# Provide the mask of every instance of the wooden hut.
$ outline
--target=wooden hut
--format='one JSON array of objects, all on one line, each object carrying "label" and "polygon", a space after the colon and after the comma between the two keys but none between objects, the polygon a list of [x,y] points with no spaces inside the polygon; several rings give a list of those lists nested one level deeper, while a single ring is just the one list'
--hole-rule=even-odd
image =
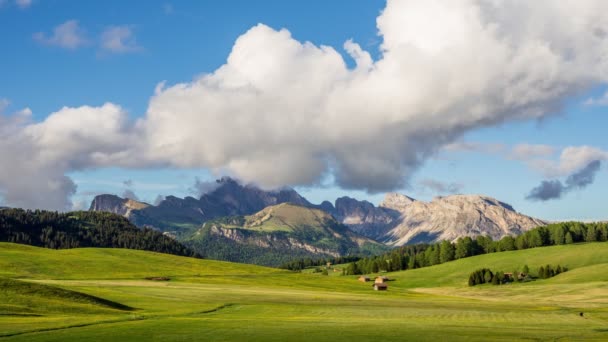
[{"label": "wooden hut", "polygon": [[375,283],[377,284],[381,284],[387,282],[389,280],[388,277],[384,276],[379,276],[375,278]]},{"label": "wooden hut", "polygon": [[361,276],[357,279],[361,282],[366,282],[370,281],[370,278],[367,276]]},{"label": "wooden hut", "polygon": [[388,285],[385,283],[376,283],[373,285],[373,289],[376,291],[386,291],[388,289]]}]

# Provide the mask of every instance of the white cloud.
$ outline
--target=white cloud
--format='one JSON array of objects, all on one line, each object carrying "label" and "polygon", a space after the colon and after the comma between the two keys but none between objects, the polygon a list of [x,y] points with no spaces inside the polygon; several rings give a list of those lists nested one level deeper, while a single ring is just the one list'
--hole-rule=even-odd
[{"label": "white cloud", "polygon": [[69,20],[57,26],[53,30],[53,32],[50,36],[43,32],[38,32],[33,35],[34,40],[46,45],[51,45],[73,50],[88,44],[88,41],[85,30],[80,27],[78,20]]},{"label": "white cloud", "polygon": [[608,160],[608,152],[591,146],[571,146],[563,149],[559,159],[559,163],[556,167],[554,173],[558,175],[566,175],[583,168],[593,161],[598,160],[605,161],[603,160]]},{"label": "white cloud", "polygon": [[585,167],[594,161],[604,161],[608,160],[608,152],[598,148],[590,146],[568,146],[570,147],[563,148],[557,160],[540,158],[527,160],[526,163],[533,169],[540,172],[547,178],[564,177],[569,175]]},{"label": "white cloud", "polygon": [[441,149],[441,151],[450,152],[476,152],[490,154],[503,154],[507,148],[507,146],[501,143],[486,143],[480,142],[462,141],[458,141],[444,145]]},{"label": "white cloud", "polygon": [[137,41],[131,26],[127,25],[120,26],[108,26],[101,34],[101,42],[100,48],[105,52],[118,54],[136,52],[142,50],[142,47],[138,45]]},{"label": "white cloud", "polygon": [[16,0],[15,2],[18,7],[22,9],[24,9],[30,7],[32,4],[32,0]]},{"label": "white cloud", "polygon": [[594,98],[588,98],[584,103],[585,105],[590,106],[608,106],[608,91],[601,96],[602,97]]},{"label": "white cloud", "polygon": [[90,201],[89,201],[85,199],[81,199],[74,201],[74,202],[70,210],[74,211],[87,210],[89,209]]},{"label": "white cloud", "polygon": [[504,144],[491,143],[469,142],[462,141],[449,144],[442,148],[442,151],[451,152],[475,152],[501,156],[507,159],[516,160],[523,162],[531,169],[541,173],[546,177],[550,178],[555,177],[565,177],[583,168],[593,161],[597,160],[601,161],[608,160],[608,152],[592,146],[569,146],[564,148],[560,148],[548,145],[523,143],[516,145],[509,149]]},{"label": "white cloud", "polygon": [[543,157],[549,157],[555,153],[555,149],[553,146],[538,144],[531,144],[523,143],[515,146],[512,150],[509,156],[513,159],[526,161],[534,158]]},{"label": "white cloud", "polygon": [[[343,47],[358,66],[351,70],[335,48],[295,40],[286,29],[276,30],[261,24],[252,28],[237,39],[225,65],[191,82],[167,86],[161,83],[151,99],[145,116],[132,127],[120,121],[127,116],[115,105],[66,109],[54,114],[42,123],[29,125],[23,131],[35,157],[12,163],[26,169],[32,161],[39,170],[51,166],[53,177],[32,174],[45,180],[56,179],[69,169],[112,165],[144,167],[151,164],[188,168],[206,168],[267,187],[317,184],[330,173],[340,187],[378,192],[402,187],[425,160],[444,146],[459,140],[467,131],[511,121],[536,119],[558,112],[563,104],[581,91],[608,82],[608,37],[597,32],[608,32],[608,2],[602,1],[406,1],[391,0],[377,20],[382,49],[380,58],[374,62],[356,42],[347,41]],[[109,50],[123,51],[137,45],[130,34],[122,33],[115,39],[107,39]],[[0,188],[9,183],[0,175]],[[109,123],[96,117],[109,116]],[[61,125],[53,123],[60,117]]]},{"label": "white cloud", "polygon": [[122,164],[128,166],[124,161],[132,160],[126,147],[133,142],[132,129],[126,120],[126,114],[120,107],[110,104],[106,104],[100,107],[63,108],[57,112],[53,113],[43,121],[38,123],[31,122],[30,110],[24,110],[8,116],[0,114],[0,159],[5,167],[0,168],[0,190],[5,201],[12,206],[30,208],[43,208],[61,210],[70,209],[72,205],[70,199],[76,190],[76,184],[65,175],[68,171]]}]

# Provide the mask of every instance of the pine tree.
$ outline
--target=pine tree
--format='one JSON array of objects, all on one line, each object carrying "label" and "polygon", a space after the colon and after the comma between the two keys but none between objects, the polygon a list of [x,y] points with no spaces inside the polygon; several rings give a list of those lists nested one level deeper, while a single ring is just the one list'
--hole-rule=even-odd
[{"label": "pine tree", "polygon": [[537,247],[541,247],[543,244],[542,236],[541,236],[540,232],[538,228],[527,232],[530,234],[529,243],[529,247],[532,248]]},{"label": "pine tree", "polygon": [[516,249],[515,244],[515,240],[513,237],[509,236],[506,236],[499,241],[499,246],[501,251],[509,251],[514,250]]},{"label": "pine tree", "polygon": [[551,276],[551,267],[550,265],[546,265],[544,271],[543,278],[546,279],[550,278]]},{"label": "pine tree", "polygon": [[486,270],[484,276],[485,283],[490,283],[492,281],[493,275],[491,271],[490,270]]},{"label": "pine tree", "polygon": [[597,235],[595,226],[591,225],[590,225],[587,230],[586,237],[586,242],[596,242],[597,240]]},{"label": "pine tree", "polygon": [[564,233],[564,229],[562,226],[558,226],[553,230],[552,231],[552,239],[554,244],[556,245],[560,245],[564,244],[565,235]]},{"label": "pine tree", "polygon": [[474,273],[470,275],[468,281],[468,286],[474,286],[476,285],[475,280],[475,278]]},{"label": "pine tree", "polygon": [[571,232],[567,232],[565,236],[565,244],[573,244],[574,242]]},{"label": "pine tree", "polygon": [[440,259],[441,263],[449,262],[450,261],[454,260],[455,254],[455,249],[453,244],[448,241],[442,241],[441,245],[440,246]]},{"label": "pine tree", "polygon": [[545,275],[545,272],[544,267],[541,266],[538,271],[538,277],[542,279],[544,279]]}]

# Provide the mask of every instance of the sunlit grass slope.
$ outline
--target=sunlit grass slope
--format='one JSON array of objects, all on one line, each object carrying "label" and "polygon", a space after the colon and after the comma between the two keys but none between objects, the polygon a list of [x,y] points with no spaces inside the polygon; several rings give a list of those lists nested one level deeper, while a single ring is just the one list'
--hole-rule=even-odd
[{"label": "sunlit grass slope", "polygon": [[125,249],[79,248],[75,249],[55,250],[8,243],[0,243],[0,277],[43,279],[134,279],[156,276],[188,276],[222,274],[220,275],[233,274],[286,273],[283,271],[264,267],[209,260],[181,257],[167,254]]},{"label": "sunlit grass slope", "polygon": [[320,210],[298,206],[287,203],[271,206],[253,215],[246,216],[243,228],[262,231],[273,231],[277,230],[288,231],[292,231],[304,228],[320,230],[330,222],[334,221],[332,216]]},{"label": "sunlit grass slope", "polygon": [[399,279],[399,286],[411,288],[412,287],[466,286],[469,274],[480,268],[488,268],[495,271],[511,272],[515,270],[521,271],[524,265],[528,265],[531,273],[535,274],[539,267],[549,264],[566,266],[571,270],[553,279],[554,282],[563,279],[575,280],[580,268],[589,267],[582,280],[587,281],[608,281],[608,274],[604,272],[594,272],[608,264],[608,243],[592,243],[590,244],[565,245],[506,252],[494,253],[461,259],[451,262],[430,267],[393,273],[393,277]]},{"label": "sunlit grass slope", "polygon": [[[147,252],[124,250],[87,249],[57,251],[10,244],[0,244],[0,277],[4,277],[1,296],[0,341],[192,341],[345,341],[358,340],[411,341],[572,340],[589,340],[604,341],[608,339],[608,293],[606,274],[608,259],[608,243],[589,244],[551,247],[479,256],[422,269],[387,274],[391,279],[388,292],[372,292],[371,284],[358,282],[355,276],[330,277],[319,274],[293,273],[263,267],[178,257]],[[562,264],[571,270],[551,279],[511,285],[467,287],[466,282],[469,273],[480,267],[510,271],[526,264],[532,269],[545,264]],[[169,276],[171,281],[144,280],[151,276]]]}]

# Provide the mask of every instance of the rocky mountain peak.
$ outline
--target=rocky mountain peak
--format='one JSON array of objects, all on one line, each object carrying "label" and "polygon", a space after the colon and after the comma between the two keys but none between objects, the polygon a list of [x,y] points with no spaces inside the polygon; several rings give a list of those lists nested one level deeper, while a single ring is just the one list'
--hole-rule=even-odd
[{"label": "rocky mountain peak", "polygon": [[103,211],[110,212],[128,217],[132,210],[140,210],[145,208],[149,206],[149,204],[129,199],[122,198],[116,195],[110,194],[103,194],[101,195],[97,195],[93,200],[89,209],[91,211]]},{"label": "rocky mountain peak", "polygon": [[416,201],[404,206],[393,206],[394,209],[400,212],[399,223],[386,232],[384,241],[388,244],[397,246],[422,242],[434,242],[444,240],[453,241],[460,237],[467,236],[473,237],[486,234],[496,240],[508,235],[517,235],[541,225],[547,224],[546,222],[516,212],[510,205],[490,197],[479,195],[452,195],[443,197],[437,197],[429,202]]},{"label": "rocky mountain peak", "polygon": [[439,202],[448,203],[462,207],[464,205],[474,205],[480,208],[484,208],[494,206],[502,208],[509,211],[516,211],[511,205],[500,201],[494,198],[482,195],[478,195],[474,194],[469,195],[457,194],[459,195],[441,196],[435,197],[430,203]]},{"label": "rocky mountain peak", "polygon": [[180,227],[192,225],[199,225],[208,220],[224,216],[247,215],[255,213],[269,206],[284,203],[290,203],[307,207],[313,207],[312,204],[294,190],[290,188],[268,191],[259,188],[254,185],[244,185],[229,177],[223,177],[215,181],[211,191],[203,194],[198,198],[188,196],[184,198],[168,196],[157,205],[140,205],[128,202],[124,199],[114,195],[103,195],[97,196],[91,205],[90,210],[97,211],[107,211],[126,216],[134,223],[139,226],[149,226],[164,230],[172,230]]},{"label": "rocky mountain peak", "polygon": [[126,200],[116,195],[108,194],[96,195],[90,206],[89,211],[106,211],[115,213],[120,215],[124,215],[127,209],[123,207]]},{"label": "rocky mountain peak", "polygon": [[268,206],[287,202],[304,206],[311,206],[311,204],[294,190],[290,188],[286,188],[277,190],[266,191],[254,185],[243,185],[231,178],[227,177],[223,177],[216,182],[220,185],[216,189],[202,196],[200,200],[203,202],[212,203],[223,207],[227,209],[227,214],[234,215],[252,214]]},{"label": "rocky mountain peak", "polygon": [[416,200],[408,196],[402,194],[396,193],[387,193],[383,201],[378,205],[381,207],[397,210],[401,210],[413,203],[417,201]]},{"label": "rocky mountain peak", "polygon": [[361,201],[348,197],[341,197],[336,200],[335,205],[335,209],[332,215],[340,222],[347,225],[351,229],[356,232],[372,238],[378,238],[382,236],[395,220],[400,214],[392,209],[381,207],[376,207],[371,203],[367,201]]}]

